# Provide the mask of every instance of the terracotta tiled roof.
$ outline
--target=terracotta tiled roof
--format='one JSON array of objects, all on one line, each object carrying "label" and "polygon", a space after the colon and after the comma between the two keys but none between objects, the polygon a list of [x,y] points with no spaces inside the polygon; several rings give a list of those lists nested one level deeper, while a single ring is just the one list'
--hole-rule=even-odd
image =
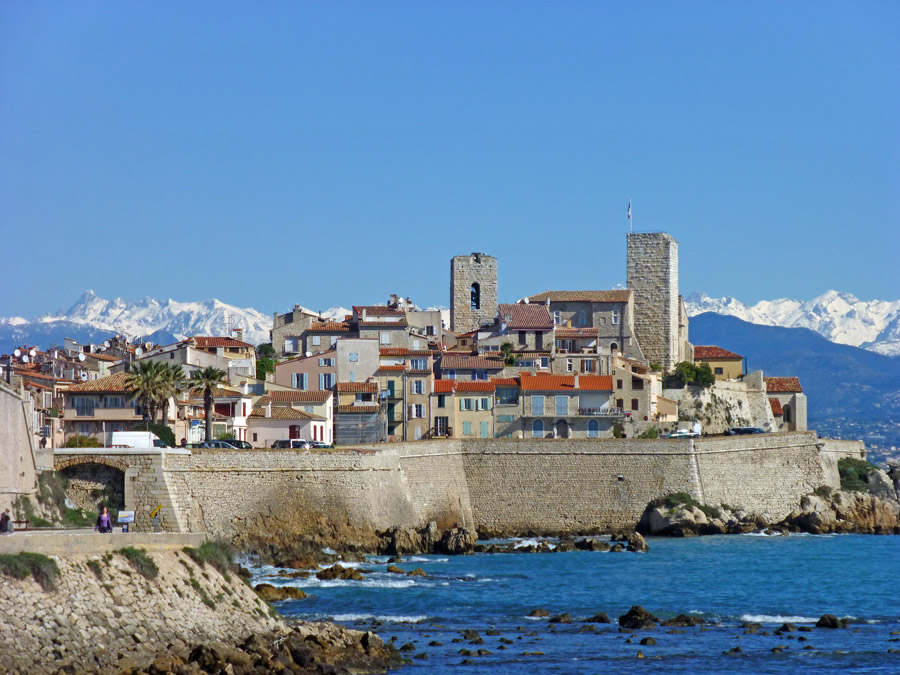
[{"label": "terracotta tiled roof", "polygon": [[598,337],[598,328],[569,328],[557,327],[555,331],[555,337],[558,338],[567,339],[585,337]]},{"label": "terracotta tiled roof", "polygon": [[334,321],[330,322],[314,322],[308,329],[308,331],[317,332],[346,332],[350,330],[350,326],[348,322],[339,322]]},{"label": "terracotta tiled roof", "polygon": [[508,327],[514,329],[541,329],[548,330],[553,328],[553,322],[545,305],[539,304],[498,304],[498,313],[502,321],[506,323],[506,316],[510,317]]},{"label": "terracotta tiled roof", "polygon": [[612,302],[621,303],[628,302],[631,297],[631,290],[583,290],[581,291],[547,291],[528,297],[530,303],[543,303],[548,299],[552,302]]},{"label": "terracotta tiled roof", "polygon": [[229,337],[217,337],[193,336],[192,339],[197,347],[205,348],[220,347],[228,347],[253,348],[249,343],[239,341]]},{"label": "terracotta tiled roof", "polygon": [[378,384],[373,382],[338,382],[336,385],[337,392],[342,393],[378,393]]},{"label": "terracotta tiled roof", "polygon": [[102,353],[89,353],[85,352],[85,357],[110,362],[120,361],[122,357],[119,357]]},{"label": "terracotta tiled roof", "polygon": [[401,310],[380,305],[374,306],[353,306],[352,308],[355,314],[362,318],[363,310],[365,310],[367,316],[405,316],[405,313]]},{"label": "terracotta tiled roof", "polygon": [[338,413],[376,413],[380,410],[378,405],[338,405]]},{"label": "terracotta tiled roof", "polygon": [[456,380],[436,380],[434,383],[434,393],[439,394],[444,394],[453,392],[455,388]]},{"label": "terracotta tiled roof", "polygon": [[[321,416],[297,410],[288,406],[271,406],[271,416],[267,419],[290,420],[321,420],[326,419]],[[250,414],[249,418],[266,418],[266,406],[255,407]]]},{"label": "terracotta tiled roof", "polygon": [[766,377],[765,381],[767,392],[786,392],[790,393],[797,392],[803,392],[802,387],[797,377]]},{"label": "terracotta tiled roof", "polygon": [[380,356],[431,356],[435,353],[431,350],[424,350],[420,349],[418,350],[399,347],[382,347],[380,350]]},{"label": "terracotta tiled roof", "polygon": [[599,376],[579,375],[577,389],[575,385],[575,375],[532,375],[526,372],[521,375],[521,387],[523,391],[613,391],[612,377],[607,375]]},{"label": "terracotta tiled roof", "polygon": [[708,346],[694,345],[694,356],[695,360],[702,359],[741,359],[744,358],[740,355],[717,346]]},{"label": "terracotta tiled roof", "polygon": [[68,392],[128,392],[132,391],[126,384],[129,374],[124,373],[118,373],[91,381],[79,383],[69,388]]},{"label": "terracotta tiled roof", "polygon": [[494,358],[482,355],[448,353],[444,353],[441,360],[441,369],[446,370],[483,369],[494,369],[498,370],[504,368],[504,362],[503,358]]},{"label": "terracotta tiled roof", "polygon": [[488,381],[457,381],[456,392],[491,392],[495,391],[495,383]]},{"label": "terracotta tiled roof", "polygon": [[783,408],[781,403],[779,399],[775,398],[770,398],[769,401],[770,405],[773,415],[778,416],[783,416]]},{"label": "terracotta tiled roof", "polygon": [[260,403],[264,404],[270,400],[274,403],[294,403],[313,402],[320,403],[328,401],[333,395],[332,391],[324,390],[277,390],[269,392],[268,396],[265,396],[260,399]]},{"label": "terracotta tiled roof", "polygon": [[380,365],[378,370],[383,371],[405,371],[406,366],[402,364],[398,364],[396,365]]},{"label": "terracotta tiled roof", "polygon": [[518,378],[491,378],[491,382],[497,387],[518,387],[520,386]]},{"label": "terracotta tiled roof", "polygon": [[367,321],[359,320],[358,325],[363,328],[404,328],[408,327],[408,322],[405,315],[401,315],[400,321]]}]

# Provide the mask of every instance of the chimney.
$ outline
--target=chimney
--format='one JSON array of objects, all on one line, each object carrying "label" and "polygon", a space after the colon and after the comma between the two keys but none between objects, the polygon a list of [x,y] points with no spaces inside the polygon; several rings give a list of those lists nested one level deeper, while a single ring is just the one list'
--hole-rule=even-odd
[{"label": "chimney", "polygon": [[271,418],[271,401],[266,402],[265,417],[267,418]]},{"label": "chimney", "polygon": [[234,338],[239,341],[243,341],[243,329],[241,328],[234,328],[232,332],[234,333]]},{"label": "chimney", "polygon": [[362,313],[362,320],[364,323],[367,319],[367,311],[365,307],[364,306]]},{"label": "chimney", "polygon": [[574,373],[574,388],[577,389],[579,388],[579,377],[578,373]]},{"label": "chimney", "polygon": [[246,394],[245,395],[249,393],[249,386],[247,382],[248,381],[242,381],[240,385],[240,389],[242,394]]}]

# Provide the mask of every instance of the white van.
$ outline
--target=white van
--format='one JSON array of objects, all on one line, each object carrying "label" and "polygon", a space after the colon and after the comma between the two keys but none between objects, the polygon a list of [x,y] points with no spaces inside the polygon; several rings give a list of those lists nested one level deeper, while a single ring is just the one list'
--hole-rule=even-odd
[{"label": "white van", "polygon": [[148,431],[112,431],[109,447],[149,448],[163,448],[167,447],[165,443],[154,434]]}]

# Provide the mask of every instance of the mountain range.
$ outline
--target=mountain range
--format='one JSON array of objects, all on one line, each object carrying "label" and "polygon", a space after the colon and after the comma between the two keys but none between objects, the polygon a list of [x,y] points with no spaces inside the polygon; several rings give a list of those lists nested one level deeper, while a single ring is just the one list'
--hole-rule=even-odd
[{"label": "mountain range", "polygon": [[[792,328],[798,327],[813,330],[832,342],[860,347],[881,354],[893,356],[900,355],[900,301],[862,301],[848,293],[829,291],[807,302],[789,299],[765,301],[749,306],[732,297],[712,298],[703,293],[694,292],[684,300],[689,317],[708,312],[735,317],[754,324]],[[703,344],[692,333],[690,340],[696,344]]]}]

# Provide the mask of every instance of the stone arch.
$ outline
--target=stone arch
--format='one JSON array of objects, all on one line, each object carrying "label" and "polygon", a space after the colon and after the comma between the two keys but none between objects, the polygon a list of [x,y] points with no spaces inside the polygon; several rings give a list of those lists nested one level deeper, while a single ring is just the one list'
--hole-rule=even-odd
[{"label": "stone arch", "polygon": [[[113,512],[125,508],[126,472],[128,467],[120,462],[86,461],[69,462],[57,470],[64,480],[66,496],[77,508],[96,512],[101,503],[108,505]],[[91,460],[99,460],[104,458],[92,457]]]},{"label": "stone arch", "polygon": [[100,455],[79,455],[70,457],[58,456],[54,457],[54,468],[58,471],[81,464],[89,464],[102,465],[117,469],[124,473],[128,470],[129,464],[121,459],[117,458]]},{"label": "stone arch", "polygon": [[555,427],[555,436],[558,438],[570,438],[570,427],[566,419],[561,419],[556,422]]},{"label": "stone arch", "polygon": [[544,422],[540,419],[535,419],[532,424],[532,436],[535,438],[544,438]]}]

